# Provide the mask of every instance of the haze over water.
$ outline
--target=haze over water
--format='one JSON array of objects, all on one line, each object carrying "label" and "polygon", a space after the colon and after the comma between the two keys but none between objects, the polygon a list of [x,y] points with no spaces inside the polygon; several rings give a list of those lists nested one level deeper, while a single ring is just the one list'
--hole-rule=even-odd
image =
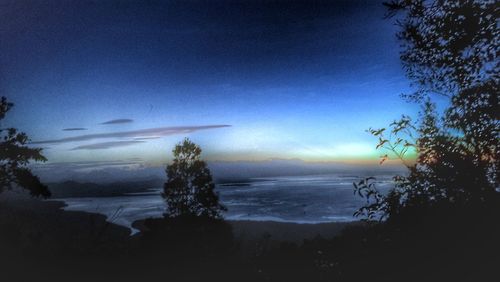
[{"label": "haze over water", "polygon": [[[225,218],[231,220],[248,220],[261,221],[265,220],[283,222],[308,223],[335,222],[354,221],[353,213],[365,203],[362,199],[353,194],[353,182],[361,180],[361,176],[344,174],[327,174],[322,175],[252,178],[225,183],[217,184],[216,189],[219,193],[221,201],[229,209],[225,214]],[[124,196],[108,197],[63,198],[67,205],[66,210],[95,212],[108,216],[108,221],[131,228],[132,223],[137,220],[152,217],[161,217],[165,210],[165,204],[160,194],[161,188],[153,188],[149,192],[141,193],[131,193]],[[392,186],[392,175],[382,175],[377,175],[377,186],[380,190],[385,191]],[[132,228],[133,232],[137,231]]]}]

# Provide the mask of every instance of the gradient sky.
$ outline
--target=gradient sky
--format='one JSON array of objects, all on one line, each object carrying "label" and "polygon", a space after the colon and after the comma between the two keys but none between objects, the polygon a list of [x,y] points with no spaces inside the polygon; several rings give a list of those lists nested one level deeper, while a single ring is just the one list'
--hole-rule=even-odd
[{"label": "gradient sky", "polygon": [[186,136],[201,145],[207,160],[263,160],[273,158],[295,158],[307,161],[345,161],[360,162],[378,159],[380,152],[375,151],[376,140],[364,131],[369,127],[384,127],[403,113],[410,114],[416,112],[416,107],[402,100],[398,95],[408,90],[408,83],[401,68],[395,34],[396,29],[391,20],[383,19],[384,9],[379,1],[278,1],[136,1],[16,1],[0,1],[0,91],[16,105],[5,121],[6,125],[20,128],[43,147],[50,162],[73,162],[139,159],[152,163],[163,163],[170,157],[172,147]]}]

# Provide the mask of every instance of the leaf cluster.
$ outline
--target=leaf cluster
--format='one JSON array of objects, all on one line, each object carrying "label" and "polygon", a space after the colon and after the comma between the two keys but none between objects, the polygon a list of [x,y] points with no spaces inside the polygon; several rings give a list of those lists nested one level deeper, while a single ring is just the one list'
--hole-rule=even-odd
[{"label": "leaf cluster", "polygon": [[[28,190],[32,196],[50,197],[50,192],[47,187],[41,183],[38,177],[32,174],[31,170],[27,167],[30,162],[34,161],[41,162],[45,162],[46,158],[42,154],[42,148],[33,148],[28,146],[29,138],[25,133],[19,132],[14,128],[0,128],[0,193],[6,190],[9,190],[16,186]],[[5,117],[7,112],[12,108],[13,104],[7,101],[6,97],[2,97],[0,101],[0,123]]]}]

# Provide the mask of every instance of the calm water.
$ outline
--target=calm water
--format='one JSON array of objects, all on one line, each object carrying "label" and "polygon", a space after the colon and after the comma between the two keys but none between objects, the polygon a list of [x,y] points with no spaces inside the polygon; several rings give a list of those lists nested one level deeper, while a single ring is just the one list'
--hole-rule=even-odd
[{"label": "calm water", "polygon": [[[216,189],[219,193],[221,201],[229,209],[225,214],[225,219],[238,220],[254,220],[258,221],[267,220],[286,222],[307,223],[350,221],[355,220],[352,215],[359,207],[363,205],[364,201],[353,194],[353,181],[359,181],[362,177],[354,176],[332,175],[316,175],[310,176],[255,178],[233,183],[217,184]],[[152,217],[161,217],[165,210],[165,205],[160,195],[160,188],[143,193],[134,193],[116,197],[76,198],[69,198],[63,199],[67,205],[64,210],[94,212],[106,215],[111,222],[128,227],[136,220]],[[393,186],[390,175],[378,175],[377,180],[377,188],[383,191]]]}]

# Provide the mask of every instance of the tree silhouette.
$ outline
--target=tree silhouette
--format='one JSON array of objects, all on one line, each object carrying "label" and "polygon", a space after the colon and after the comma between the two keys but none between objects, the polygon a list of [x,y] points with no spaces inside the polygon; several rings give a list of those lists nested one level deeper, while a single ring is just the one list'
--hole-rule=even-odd
[{"label": "tree silhouette", "polygon": [[[41,183],[38,177],[32,174],[31,170],[26,166],[32,161],[46,161],[46,158],[41,154],[42,148],[31,148],[26,145],[29,140],[26,134],[18,131],[14,128],[0,128],[0,193],[6,190],[10,190],[14,187],[20,187],[29,191],[32,196],[36,196],[49,197],[51,194],[47,187]],[[8,102],[6,98],[2,97],[0,101],[0,122],[4,119],[7,112],[12,108],[13,104]]]},{"label": "tree silhouette", "polygon": [[200,157],[202,151],[200,147],[186,138],[184,141],[176,145],[173,151],[174,159],[172,163],[166,167],[166,171],[168,179],[164,186],[162,195],[167,204],[167,217],[191,216],[197,216],[212,218],[221,218],[221,213],[227,209],[219,203],[218,195],[214,191],[215,186],[212,180],[211,174],[206,164]]},{"label": "tree silhouette", "polygon": [[500,107],[498,99],[498,84],[500,63],[498,59],[499,51],[498,46],[500,33],[497,22],[500,13],[496,1],[451,0],[447,1],[394,1],[386,4],[390,15],[400,11],[405,13],[404,19],[397,22],[401,28],[398,37],[402,45],[401,60],[408,76],[417,90],[406,97],[419,101],[431,94],[443,95],[450,98],[450,106],[445,112],[444,125],[461,133],[479,162],[487,160],[498,167],[499,129]]},{"label": "tree silhouette", "polygon": [[[416,91],[404,97],[420,103],[423,108],[420,119],[414,122],[408,115],[392,123],[389,129],[372,129],[368,131],[379,139],[378,148],[384,148],[388,153],[382,157],[382,162],[389,158],[398,158],[404,162],[409,171],[408,175],[394,177],[396,185],[386,196],[379,194],[370,178],[355,184],[355,191],[367,199],[369,204],[358,211],[357,215],[363,215],[374,218],[378,215],[395,219],[403,215],[414,215],[433,208],[447,206],[464,207],[483,206],[499,198],[495,189],[498,185],[500,138],[500,105],[498,99],[499,62],[498,57],[499,30],[497,25],[498,9],[494,1],[415,1],[399,0],[386,3],[389,17],[396,17],[400,30],[397,35],[402,45],[401,60],[408,77]],[[442,114],[437,113],[431,99],[432,95],[441,95],[449,98],[449,105]],[[415,164],[408,164],[405,158],[409,149],[418,153]]]}]

